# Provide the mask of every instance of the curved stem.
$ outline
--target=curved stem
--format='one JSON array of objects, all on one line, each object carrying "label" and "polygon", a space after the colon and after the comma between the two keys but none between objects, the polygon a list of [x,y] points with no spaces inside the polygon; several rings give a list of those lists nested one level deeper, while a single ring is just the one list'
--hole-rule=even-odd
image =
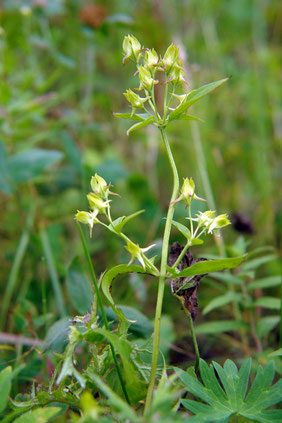
[{"label": "curved stem", "polygon": [[161,316],[165,284],[165,278],[167,262],[169,242],[175,203],[173,203],[177,197],[179,189],[179,179],[177,170],[170,147],[166,132],[164,128],[160,128],[163,139],[173,175],[173,189],[169,207],[168,210],[165,227],[163,239],[161,261],[161,265],[158,289],[156,309],[155,315],[154,336],[152,358],[152,366],[150,380],[148,388],[144,413],[146,413],[150,410],[156,374],[160,339]]},{"label": "curved stem", "polygon": [[[78,228],[86,260],[87,261],[92,280],[95,290],[98,302],[102,317],[105,328],[109,331],[109,325],[99,289],[98,282],[95,273],[93,265],[90,257],[85,238],[83,232],[79,223],[78,224]],[[123,393],[129,405],[130,402],[125,385],[123,379],[121,371],[114,348],[110,341],[110,346],[117,373],[119,378]]]},{"label": "curved stem", "polygon": [[191,245],[191,241],[189,240],[186,244],[184,248],[183,249],[175,262],[172,267],[173,269],[176,268],[181,261],[185,254],[187,250]]}]

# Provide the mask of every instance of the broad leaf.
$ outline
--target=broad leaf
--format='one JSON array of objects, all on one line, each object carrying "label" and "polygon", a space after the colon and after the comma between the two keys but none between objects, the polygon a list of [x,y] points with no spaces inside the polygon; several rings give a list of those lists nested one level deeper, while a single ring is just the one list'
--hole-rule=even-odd
[{"label": "broad leaf", "polygon": [[[274,375],[274,366],[273,362],[269,363],[264,370],[259,367],[256,377],[246,397],[248,386],[251,367],[251,358],[243,362],[239,372],[234,362],[230,360],[226,360],[223,368],[217,363],[213,361],[213,366],[209,366],[202,360],[200,360],[200,373],[203,384],[186,372],[176,369],[176,372],[188,391],[205,403],[193,401],[188,399],[182,399],[182,405],[196,415],[189,417],[189,422],[207,423],[218,422],[228,422],[230,417],[233,416],[238,419],[239,416],[246,417],[252,421],[256,421],[264,423],[275,421],[281,421],[282,415],[282,410],[265,410],[269,407],[278,403],[281,399],[281,391],[282,379],[270,388]],[[215,371],[222,385],[220,385],[216,376]]]},{"label": "broad leaf", "polygon": [[204,96],[212,91],[216,88],[218,87],[228,80],[230,78],[226,78],[221,80],[210,83],[199,88],[191,91],[187,96],[185,100],[175,109],[170,113],[169,117],[169,121],[177,119],[193,104]]},{"label": "broad leaf", "polygon": [[137,123],[130,127],[127,131],[127,135],[128,135],[135,130],[138,129],[145,127],[154,122],[155,122],[155,118],[154,116],[150,116],[150,117],[141,122]]},{"label": "broad leaf", "polygon": [[24,414],[15,420],[14,419],[14,423],[35,423],[33,422],[41,423],[45,423],[49,422],[51,418],[52,418],[61,411],[61,407],[41,407],[31,411],[30,411]]},{"label": "broad leaf", "polygon": [[210,260],[198,262],[191,266],[178,273],[173,270],[169,267],[167,268],[170,276],[177,276],[177,278],[182,277],[198,275],[202,274],[215,272],[226,269],[231,269],[236,267],[240,265],[244,261],[245,257],[243,255],[242,257],[230,258],[214,260]]},{"label": "broad leaf", "polygon": [[54,163],[63,158],[63,154],[59,151],[55,150],[39,149],[29,149],[13,156],[8,160],[9,172],[11,179],[15,182],[24,182],[33,179],[39,175],[49,166]]}]

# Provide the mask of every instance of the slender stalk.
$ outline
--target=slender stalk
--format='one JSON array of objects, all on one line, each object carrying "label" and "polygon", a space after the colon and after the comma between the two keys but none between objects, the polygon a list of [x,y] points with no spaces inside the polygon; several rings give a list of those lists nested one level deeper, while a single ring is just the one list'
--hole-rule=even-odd
[{"label": "slender stalk", "polygon": [[150,380],[148,388],[144,413],[146,414],[150,409],[152,401],[152,398],[156,375],[159,349],[160,337],[161,316],[165,284],[165,277],[167,262],[169,242],[170,235],[175,205],[174,201],[176,200],[179,189],[179,179],[177,170],[171,150],[165,129],[160,127],[161,134],[166,148],[166,150],[173,175],[173,189],[170,204],[167,215],[162,246],[161,265],[156,308],[154,330],[154,336],[152,358],[152,366]]},{"label": "slender stalk", "polygon": [[[198,346],[195,332],[192,318],[190,313],[187,310],[187,315],[190,328],[191,333],[194,346],[195,350],[196,358],[195,367],[195,371],[197,371],[199,367],[200,355]],[[186,311],[186,308],[185,309]]]},{"label": "slender stalk", "polygon": [[48,270],[53,287],[55,298],[59,312],[62,317],[66,316],[66,310],[64,302],[63,295],[58,275],[55,264],[55,262],[47,233],[44,228],[40,232],[40,238],[43,251],[45,257]]},{"label": "slender stalk", "polygon": [[172,267],[172,268],[176,268],[181,261],[190,245],[192,244],[190,243],[192,242],[188,241],[183,249],[175,262]]},{"label": "slender stalk", "polygon": [[[107,330],[109,330],[109,325],[102,300],[101,294],[100,293],[97,279],[95,273],[93,265],[90,257],[85,238],[83,232],[79,223],[78,224],[78,228],[85,256],[89,269],[92,280],[95,290],[98,302],[99,307],[101,312],[104,325]],[[113,358],[117,372],[123,392],[128,404],[130,404],[130,402],[125,385],[123,380],[121,371],[114,348],[111,342],[109,342]]]}]

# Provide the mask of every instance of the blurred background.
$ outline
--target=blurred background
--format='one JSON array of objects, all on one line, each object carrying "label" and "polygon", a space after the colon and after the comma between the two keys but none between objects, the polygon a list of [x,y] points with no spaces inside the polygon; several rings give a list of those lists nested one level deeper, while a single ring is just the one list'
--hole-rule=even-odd
[{"label": "blurred background", "polygon": [[[43,360],[19,336],[33,339],[33,347],[50,338],[55,351],[61,351],[66,338],[59,336],[65,329],[71,316],[89,311],[90,304],[82,261],[82,250],[74,218],[75,211],[85,209],[90,177],[96,172],[114,185],[114,189],[122,198],[113,197],[112,207],[114,217],[126,215],[140,209],[147,210],[128,225],[128,234],[143,247],[155,241],[159,252],[165,216],[171,192],[170,170],[158,132],[151,128],[126,135],[130,122],[115,119],[111,113],[130,111],[122,92],[137,85],[133,65],[122,66],[122,40],[130,32],[144,45],[163,55],[171,41],[179,45],[187,79],[192,88],[230,76],[228,82],[194,106],[193,114],[203,119],[204,123],[191,125],[186,122],[177,122],[169,127],[169,136],[181,178],[193,176],[199,196],[208,198],[210,207],[231,215],[232,225],[223,231],[226,252],[230,257],[260,248],[259,262],[244,270],[253,282],[256,277],[274,279],[266,298],[279,299],[279,287],[282,215],[281,184],[281,41],[282,3],[278,0],[177,0],[173,2],[162,0],[135,1],[131,0],[76,1],[72,0],[5,0],[0,2],[0,208],[1,343],[13,336],[10,347],[0,349],[1,362],[26,361],[26,366],[21,374],[22,380],[29,380],[41,373]],[[167,289],[164,307],[164,336],[172,347],[165,346],[172,364],[194,358],[185,318]],[[133,306],[152,319],[156,295],[156,281],[135,275],[123,279],[114,287],[113,295],[121,304]],[[89,247],[97,275],[113,265],[128,261],[128,256],[121,242],[101,227],[95,227]],[[233,333],[225,334],[221,330],[199,329],[199,343],[204,358],[220,358],[222,354],[242,355],[242,346]],[[259,335],[267,346],[274,346],[278,339],[279,303],[269,301],[269,306],[259,310],[258,318],[266,319],[259,326]],[[206,277],[201,284],[199,303],[201,311],[216,295],[225,295],[229,287]],[[214,310],[207,316],[199,315],[198,324],[230,318],[230,303]],[[204,246],[193,250],[195,256],[217,256],[219,252],[212,236]],[[176,211],[176,218],[184,224],[185,210],[179,204]],[[172,233],[172,241],[184,242],[176,231]],[[261,295],[255,294],[253,301],[259,300]],[[202,203],[195,202],[195,207],[203,207]],[[157,100],[161,101],[161,93],[157,93]],[[249,353],[254,348],[250,340]]]}]

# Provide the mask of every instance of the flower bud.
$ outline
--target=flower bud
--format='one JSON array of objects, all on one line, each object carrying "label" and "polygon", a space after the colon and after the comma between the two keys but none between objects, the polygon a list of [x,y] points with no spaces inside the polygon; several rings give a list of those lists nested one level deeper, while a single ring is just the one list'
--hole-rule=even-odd
[{"label": "flower bud", "polygon": [[156,245],[154,244],[145,248],[139,248],[141,247],[137,244],[134,244],[132,241],[128,240],[125,249],[130,253],[131,257],[129,264],[131,264],[135,258],[136,259],[141,263],[141,264],[144,269],[146,267],[144,259],[148,260],[144,254],[146,252]]},{"label": "flower bud", "polygon": [[192,202],[193,199],[197,199],[203,201],[207,201],[199,197],[195,194],[195,184],[192,178],[184,178],[184,181],[182,186],[180,189],[180,200],[184,200],[188,206],[190,206]]},{"label": "flower bud", "polygon": [[230,224],[227,214],[222,214],[215,217],[215,211],[210,210],[203,213],[201,212],[198,213],[198,217],[197,219],[199,227],[205,227],[208,229],[208,233],[214,233],[212,232]]},{"label": "flower bud", "polygon": [[92,212],[78,211],[76,215],[75,214],[75,219],[79,222],[84,224],[88,224],[90,228],[90,238],[92,235],[92,231],[94,224],[99,223],[100,223],[97,217],[99,211],[97,209]]},{"label": "flower bud", "polygon": [[136,108],[144,108],[144,103],[150,98],[149,96],[144,98],[141,97],[135,93],[130,89],[128,89],[124,95],[129,102],[131,103],[132,107],[132,114],[134,114]]},{"label": "flower bud", "polygon": [[123,59],[123,63],[127,63],[125,62],[130,59],[136,62],[138,62],[140,57],[141,51],[141,45],[139,41],[132,35],[127,35],[129,36],[124,37],[123,44],[123,48],[125,55]]},{"label": "flower bud", "polygon": [[93,176],[92,176],[90,184],[91,184],[91,187],[94,193],[95,194],[102,197],[102,198],[107,199],[109,194],[109,188],[105,180],[100,176],[97,173]]},{"label": "flower bud", "polygon": [[169,73],[174,65],[177,64],[179,57],[179,47],[178,47],[173,44],[171,44],[167,49],[162,61],[162,64],[164,68],[165,72]]},{"label": "flower bud", "polygon": [[173,83],[175,85],[177,85],[183,82],[187,84],[187,82],[184,77],[184,72],[183,68],[177,65],[176,65],[172,67],[170,72],[169,73],[169,81]]},{"label": "flower bud", "polygon": [[89,193],[87,196],[87,198],[89,202],[89,204],[92,210],[98,210],[99,213],[104,214],[105,214],[106,209],[110,206],[109,205],[110,200],[106,201],[104,201],[97,195],[93,193]]},{"label": "flower bud", "polygon": [[139,88],[140,90],[143,89],[150,91],[152,89],[153,85],[158,83],[158,81],[155,81],[154,78],[152,78],[151,74],[148,68],[144,66],[141,66],[139,69],[139,74],[140,84]]},{"label": "flower bud", "polygon": [[149,49],[145,51],[144,63],[153,75],[154,74],[159,61],[158,55],[154,49]]}]

